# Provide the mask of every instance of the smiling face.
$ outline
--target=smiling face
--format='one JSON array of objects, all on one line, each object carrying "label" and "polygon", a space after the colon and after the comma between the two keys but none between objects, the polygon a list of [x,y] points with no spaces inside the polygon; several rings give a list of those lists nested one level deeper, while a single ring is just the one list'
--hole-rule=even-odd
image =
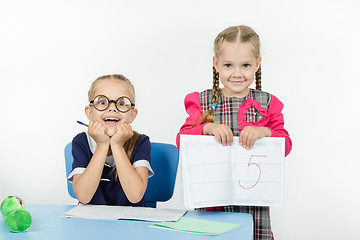
[{"label": "smiling face", "polygon": [[224,41],[221,45],[220,51],[218,55],[213,58],[214,67],[219,74],[220,82],[225,86],[222,90],[222,94],[227,97],[236,97],[241,98],[246,96],[249,92],[249,86],[254,82],[255,74],[259,68],[261,60],[261,58],[257,58],[255,57],[253,44],[250,42],[237,42],[239,41],[232,42]]},{"label": "smiling face", "polygon": [[[133,122],[137,114],[137,109],[133,107],[127,112],[123,113],[116,108],[115,103],[111,102],[109,106],[106,110],[102,111],[96,110],[92,104],[85,107],[85,111],[86,115],[90,121],[97,121],[104,124],[108,129],[115,129],[116,125],[120,122],[124,122],[129,123]],[[124,96],[128,98],[134,103],[134,93],[128,83],[124,81],[115,79],[104,79],[97,82],[97,83],[91,97],[92,101],[96,96],[100,95],[104,95],[110,100],[116,100],[120,97]]]}]

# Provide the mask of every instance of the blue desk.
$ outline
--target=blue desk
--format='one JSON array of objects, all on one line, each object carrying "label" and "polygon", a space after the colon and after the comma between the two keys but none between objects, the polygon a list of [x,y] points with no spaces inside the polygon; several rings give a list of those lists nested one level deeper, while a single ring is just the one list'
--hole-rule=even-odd
[{"label": "blue desk", "polygon": [[6,240],[10,239],[45,240],[72,240],[70,239],[79,240],[84,239],[88,240],[93,239],[110,239],[108,240],[123,239],[160,240],[164,239],[169,240],[215,239],[225,239],[229,240],[234,239],[242,239],[247,240],[252,239],[253,227],[253,222],[251,214],[237,213],[215,212],[189,211],[186,215],[188,217],[242,224],[242,227],[217,236],[208,236],[183,232],[147,227],[154,222],[126,220],[112,221],[114,220],[101,220],[62,218],[60,216],[75,206],[67,205],[28,205],[27,208],[32,216],[32,224],[28,231],[21,233],[12,233],[7,227],[2,217],[0,217],[0,240]]}]

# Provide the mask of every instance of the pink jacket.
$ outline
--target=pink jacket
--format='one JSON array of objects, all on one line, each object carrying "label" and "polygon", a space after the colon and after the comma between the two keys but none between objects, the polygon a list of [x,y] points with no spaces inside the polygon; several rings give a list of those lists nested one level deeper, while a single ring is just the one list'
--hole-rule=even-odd
[{"label": "pink jacket", "polygon": [[[264,110],[257,101],[252,99],[248,99],[240,106],[239,111],[238,119],[239,125],[238,129],[241,130],[246,126],[250,126],[267,127],[271,132],[273,137],[285,137],[285,157],[290,153],[292,146],[292,142],[287,131],[285,130],[284,125],[283,114],[281,113],[283,106],[279,99],[272,95],[271,101],[269,105],[268,110]],[[186,111],[189,116],[186,120],[184,124],[177,135],[176,139],[176,143],[179,149],[180,141],[180,135],[182,134],[201,135],[204,126],[207,122],[202,123],[195,126],[193,125],[199,122],[201,118],[203,113],[200,104],[199,92],[194,92],[187,95],[184,102]],[[260,114],[264,116],[261,120],[255,123],[251,122],[246,122],[246,112],[249,107],[255,107]]]}]

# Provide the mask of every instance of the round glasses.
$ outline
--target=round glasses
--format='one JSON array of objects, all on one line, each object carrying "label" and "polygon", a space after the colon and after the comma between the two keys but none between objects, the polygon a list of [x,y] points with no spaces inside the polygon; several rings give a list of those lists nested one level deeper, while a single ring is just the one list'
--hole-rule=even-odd
[{"label": "round glasses", "polygon": [[94,108],[100,111],[103,111],[107,109],[112,102],[115,104],[116,108],[118,111],[123,113],[128,112],[131,108],[135,106],[135,104],[131,102],[131,100],[127,97],[124,96],[120,97],[116,100],[109,100],[106,96],[102,95],[99,95],[89,102],[94,106]]}]

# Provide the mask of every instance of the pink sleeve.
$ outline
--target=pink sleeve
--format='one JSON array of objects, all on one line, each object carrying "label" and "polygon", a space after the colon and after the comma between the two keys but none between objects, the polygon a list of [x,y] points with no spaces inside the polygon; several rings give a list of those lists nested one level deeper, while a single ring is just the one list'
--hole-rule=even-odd
[{"label": "pink sleeve", "polygon": [[199,94],[198,92],[194,92],[189,94],[185,97],[185,98],[184,102],[186,111],[188,113],[189,117],[188,117],[177,135],[176,140],[177,147],[180,148],[180,135],[182,134],[201,135],[202,133],[203,128],[206,123],[201,123],[202,112],[200,104]]},{"label": "pink sleeve", "polygon": [[292,146],[292,142],[290,138],[288,133],[284,127],[284,124],[283,115],[281,112],[283,108],[283,105],[280,100],[273,95],[268,109],[269,118],[269,122],[268,122],[265,127],[269,128],[272,134],[272,137],[284,137],[285,139],[285,156],[286,156],[290,153]]}]

